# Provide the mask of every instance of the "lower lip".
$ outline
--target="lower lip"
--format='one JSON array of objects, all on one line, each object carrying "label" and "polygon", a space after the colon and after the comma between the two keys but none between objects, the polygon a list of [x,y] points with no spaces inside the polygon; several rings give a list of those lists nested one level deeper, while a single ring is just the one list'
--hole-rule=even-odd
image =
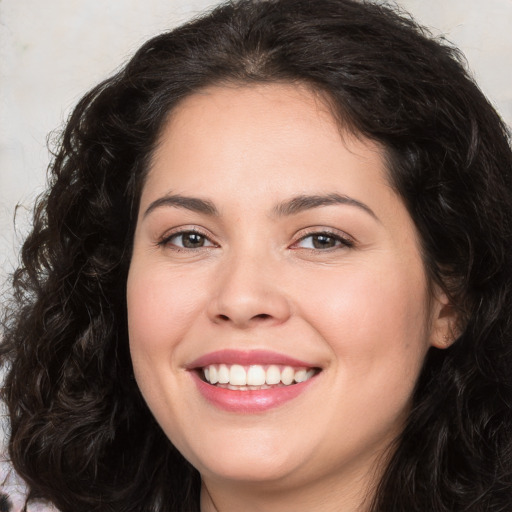
[{"label": "lower lip", "polygon": [[191,373],[200,392],[206,400],[215,406],[226,411],[241,413],[254,413],[263,412],[289,402],[306,391],[317,376],[315,376],[303,382],[291,385],[259,390],[252,390],[242,391],[232,390],[215,386],[203,381],[195,371],[189,373]]}]

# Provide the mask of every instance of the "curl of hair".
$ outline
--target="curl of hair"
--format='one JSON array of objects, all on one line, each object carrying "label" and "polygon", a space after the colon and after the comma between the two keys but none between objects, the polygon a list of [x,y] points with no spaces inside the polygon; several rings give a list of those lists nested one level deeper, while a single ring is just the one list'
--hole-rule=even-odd
[{"label": "curl of hair", "polygon": [[505,512],[512,502],[512,153],[506,127],[466,72],[458,52],[443,41],[437,41],[405,15],[381,4],[348,0],[243,0],[226,3],[208,14],[147,42],[121,71],[86,94],[70,117],[51,166],[48,189],[35,206],[33,228],[22,249],[22,263],[13,278],[15,295],[5,319],[1,352],[7,372],[3,394],[11,417],[10,458],[30,488],[30,497],[48,499],[64,512],[199,510],[199,475],[165,437],[147,409],[134,382],[128,348],[125,288],[140,192],[159,133],[170,111],[184,98],[209,85],[228,83],[245,84],[280,81],[305,84],[326,95],[335,115],[347,130],[378,142],[386,151],[391,185],[403,199],[418,229],[427,275],[450,295],[460,318],[457,341],[447,350],[430,349],[416,389],[413,407],[405,429],[395,445],[372,506],[372,511]]}]

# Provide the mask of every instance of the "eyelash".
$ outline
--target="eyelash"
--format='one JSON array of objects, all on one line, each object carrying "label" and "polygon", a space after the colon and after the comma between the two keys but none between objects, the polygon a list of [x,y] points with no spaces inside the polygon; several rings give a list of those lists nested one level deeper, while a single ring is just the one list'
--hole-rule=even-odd
[{"label": "eyelash", "polygon": [[[162,247],[167,246],[171,246],[173,251],[174,250],[178,252],[185,251],[193,251],[199,249],[214,247],[216,246],[210,239],[207,235],[199,230],[195,229],[184,229],[182,230],[173,232],[165,236],[159,241],[157,245]],[[183,237],[186,235],[196,235],[203,238],[206,241],[211,245],[207,245],[194,248],[190,248],[176,245],[172,243],[172,240],[179,237]]]},{"label": "eyelash", "polygon": [[332,247],[322,249],[313,247],[303,247],[303,249],[314,251],[318,251],[327,252],[327,251],[354,247],[355,244],[353,240],[347,236],[344,236],[339,233],[327,230],[322,230],[318,231],[313,231],[308,233],[304,235],[296,242],[291,247],[297,247],[299,243],[304,241],[309,238],[318,237],[322,236],[326,238],[334,240],[334,242],[339,244]]},{"label": "eyelash", "polygon": [[[184,229],[184,230],[172,232],[163,238],[158,242],[158,246],[171,246],[173,250],[178,252],[185,251],[193,251],[206,248],[216,247],[216,244],[210,240],[209,236],[197,229]],[[323,248],[315,247],[302,247],[302,249],[318,252],[318,251],[325,252],[333,250],[354,247],[354,241],[350,238],[329,230],[311,231],[304,235],[291,245],[291,249],[300,249],[299,244],[310,238],[319,237],[323,237],[334,241],[335,245],[332,247]],[[179,237],[183,237],[186,235],[197,235],[210,244],[197,247],[184,247],[172,243],[172,240]]]}]

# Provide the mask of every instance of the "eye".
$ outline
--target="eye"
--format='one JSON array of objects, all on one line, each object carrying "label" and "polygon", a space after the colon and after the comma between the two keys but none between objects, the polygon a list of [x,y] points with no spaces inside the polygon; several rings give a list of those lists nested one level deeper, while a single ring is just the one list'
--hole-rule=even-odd
[{"label": "eye", "polygon": [[205,247],[212,247],[216,245],[203,234],[197,231],[191,230],[174,233],[162,240],[161,245],[170,245],[180,249],[199,249]]},{"label": "eye", "polygon": [[351,247],[355,244],[349,239],[333,233],[327,232],[319,232],[315,233],[311,233],[303,237],[293,245],[296,247],[317,250],[325,250],[346,247]]}]

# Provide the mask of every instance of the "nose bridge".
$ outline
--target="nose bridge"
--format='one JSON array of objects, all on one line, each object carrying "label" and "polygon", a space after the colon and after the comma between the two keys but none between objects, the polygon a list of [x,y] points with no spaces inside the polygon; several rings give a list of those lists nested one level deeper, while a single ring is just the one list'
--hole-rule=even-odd
[{"label": "nose bridge", "polygon": [[213,322],[230,323],[238,327],[243,328],[264,322],[275,324],[284,322],[290,316],[290,306],[285,293],[280,284],[278,263],[276,258],[272,258],[268,251],[261,247],[251,250],[247,247],[243,248],[233,249],[224,262],[216,283],[216,289],[209,306],[209,315]]}]

